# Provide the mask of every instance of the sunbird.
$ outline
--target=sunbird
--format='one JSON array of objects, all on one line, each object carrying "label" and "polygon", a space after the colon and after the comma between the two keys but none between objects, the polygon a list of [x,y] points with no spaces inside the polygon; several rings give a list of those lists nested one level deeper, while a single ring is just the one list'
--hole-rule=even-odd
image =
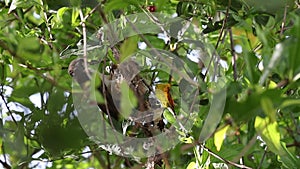
[{"label": "sunbird", "polygon": [[175,104],[170,92],[171,88],[171,84],[167,83],[163,83],[165,84],[157,84],[155,87],[155,92],[157,99],[161,102],[162,106],[166,108],[169,107],[174,111]]}]

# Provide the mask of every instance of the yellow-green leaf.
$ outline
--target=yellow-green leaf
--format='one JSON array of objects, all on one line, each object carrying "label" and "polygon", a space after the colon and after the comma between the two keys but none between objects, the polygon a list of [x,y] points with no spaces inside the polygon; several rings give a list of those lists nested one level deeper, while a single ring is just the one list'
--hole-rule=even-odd
[{"label": "yellow-green leaf", "polygon": [[269,117],[263,118],[257,116],[255,120],[255,128],[262,138],[266,143],[269,149],[273,152],[279,155],[281,155],[285,152],[284,151],[280,142],[280,134],[278,129],[278,125],[276,121],[271,123]]},{"label": "yellow-green leaf", "polygon": [[192,162],[190,162],[186,169],[195,169],[196,168],[196,164],[193,160]]},{"label": "yellow-green leaf", "polygon": [[61,8],[57,11],[57,17],[59,22],[62,22],[64,13],[71,8],[66,7],[63,7]]},{"label": "yellow-green leaf", "polygon": [[78,26],[79,24],[79,22],[76,22],[79,15],[79,9],[77,8],[73,8],[72,13],[72,22],[71,20],[72,26]]},{"label": "yellow-green leaf", "polygon": [[268,117],[264,118],[257,116],[255,120],[255,124],[254,125],[256,130],[262,138],[263,140],[267,145],[269,150],[276,154],[280,156],[280,159],[287,168],[298,168],[295,166],[299,166],[299,163],[295,157],[289,152],[284,143],[285,142],[281,142],[281,140],[280,133],[278,129],[278,125],[276,121],[272,123],[270,123],[270,121]]},{"label": "yellow-green leaf", "polygon": [[177,121],[176,120],[174,116],[170,111],[169,109],[165,109],[163,113],[164,118],[170,123],[173,124]]},{"label": "yellow-green leaf", "polygon": [[214,134],[214,143],[216,147],[217,151],[221,151],[220,150],[225,138],[227,130],[229,129],[229,125],[226,126],[218,131]]}]

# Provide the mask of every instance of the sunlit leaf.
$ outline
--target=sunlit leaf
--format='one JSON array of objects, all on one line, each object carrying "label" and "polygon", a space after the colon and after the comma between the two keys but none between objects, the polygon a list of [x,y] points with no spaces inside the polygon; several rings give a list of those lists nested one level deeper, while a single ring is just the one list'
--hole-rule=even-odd
[{"label": "sunlit leaf", "polygon": [[278,125],[277,122],[271,122],[269,118],[268,117],[264,118],[262,118],[258,116],[255,120],[255,127],[257,131],[265,142],[266,142],[267,145],[269,150],[270,150],[281,157],[282,162],[289,168],[295,168],[297,165],[296,158],[291,155],[282,143],[281,141],[281,137],[278,129]]},{"label": "sunlit leaf", "polygon": [[186,169],[195,169],[196,167],[196,163],[192,161],[193,162],[190,162]]},{"label": "sunlit leaf", "polygon": [[65,12],[69,10],[69,8],[67,7],[64,7],[60,8],[57,12],[57,17],[61,23],[63,20],[63,16]]},{"label": "sunlit leaf", "polygon": [[228,125],[223,128],[217,131],[214,135],[214,143],[216,147],[217,151],[220,151],[221,148],[225,138],[227,130],[229,129],[229,125]]},{"label": "sunlit leaf", "polygon": [[79,22],[78,23],[77,19],[79,15],[79,9],[77,8],[73,8],[72,11],[72,21],[71,19],[72,26],[78,26]]},{"label": "sunlit leaf", "polygon": [[260,133],[263,139],[267,144],[270,150],[275,152],[277,154],[283,154],[283,150],[280,141],[280,135],[277,122],[272,122],[268,119],[270,118],[262,118],[258,116],[257,115],[255,122],[255,126],[256,130]]}]

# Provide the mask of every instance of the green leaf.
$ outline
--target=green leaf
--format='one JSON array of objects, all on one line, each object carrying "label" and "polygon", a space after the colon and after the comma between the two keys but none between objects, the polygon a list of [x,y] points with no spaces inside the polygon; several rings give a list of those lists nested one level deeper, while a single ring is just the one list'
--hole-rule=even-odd
[{"label": "green leaf", "polygon": [[30,109],[31,110],[33,110],[35,107],[33,103],[32,103],[28,97],[22,97],[24,98],[16,97],[13,96],[8,98],[9,101],[18,103]]},{"label": "green leaf", "polygon": [[214,132],[220,121],[222,117],[226,99],[226,92],[222,91],[217,93],[213,96],[213,98],[212,103],[208,114],[206,118],[201,132],[199,137],[199,141],[202,142],[203,142],[209,138]]},{"label": "green leaf", "polygon": [[299,106],[300,104],[300,99],[286,99],[288,100],[284,100],[279,107],[279,109],[281,109],[291,106]]},{"label": "green leaf", "polygon": [[7,75],[8,66],[2,62],[0,60],[0,83],[4,83],[6,79]]},{"label": "green leaf", "polygon": [[120,86],[121,86],[121,109],[122,115],[126,118],[127,118],[131,115],[132,111],[137,105],[138,101],[133,92],[129,87],[126,82],[122,82]]},{"label": "green leaf", "polygon": [[243,96],[246,97],[240,101],[237,101],[236,98],[232,97],[229,99],[227,99],[225,109],[225,113],[230,113],[234,119],[234,120],[239,121],[247,121],[258,115],[262,115],[263,109],[262,111],[261,103],[261,99],[263,98],[267,98],[271,99],[274,106],[275,107],[279,106],[280,102],[284,99],[281,96],[281,91],[277,89],[271,89],[263,91],[262,92],[260,88],[256,89],[250,89],[246,92],[250,93],[247,96]]},{"label": "green leaf", "polygon": [[19,39],[19,42],[17,50],[17,55],[18,55],[24,58],[24,59],[33,63],[37,63],[41,61],[42,57],[42,55],[40,51],[40,48],[41,46],[38,38],[34,37],[24,37]]},{"label": "green leaf", "polygon": [[97,103],[105,103],[105,101],[102,94],[100,93],[99,89],[98,89],[101,84],[102,86],[101,79],[101,75],[97,73],[93,74],[93,76],[92,81],[88,84],[90,82],[87,82],[86,86],[87,85],[90,85],[91,89],[91,93],[94,94],[90,96],[90,99],[95,101]]},{"label": "green leaf", "polygon": [[28,8],[34,5],[41,5],[39,1],[40,0],[13,0],[10,6],[8,14],[9,13],[10,13],[17,8]]},{"label": "green leaf", "polygon": [[176,118],[174,116],[170,111],[169,109],[165,109],[163,112],[163,115],[166,120],[171,124],[174,124],[176,122]]},{"label": "green leaf", "polygon": [[284,163],[285,167],[290,168],[296,168],[300,166],[300,161],[287,149],[285,144],[283,143],[282,142],[282,146],[285,152],[285,155],[280,156],[282,162]]},{"label": "green leaf", "polygon": [[139,38],[137,37],[139,36],[132,36],[134,37],[129,37],[129,38],[125,40],[121,46],[120,52],[121,56],[121,61],[122,61],[128,57],[132,55],[137,51],[137,46],[138,48],[137,43]]},{"label": "green leaf", "polygon": [[299,17],[295,17],[293,28],[291,29],[291,33],[287,36],[291,36],[284,42],[284,49],[285,47],[284,54],[286,55],[285,58],[287,61],[287,66],[286,66],[288,70],[287,75],[288,73],[288,77],[291,81],[299,72],[300,74],[300,62],[299,58],[300,46],[300,35],[299,31],[300,27],[300,19]]},{"label": "green leaf", "polygon": [[33,94],[37,93],[38,91],[37,92],[38,87],[35,85],[34,80],[33,78],[26,78],[22,79],[18,79],[19,81],[19,85],[14,87],[16,88],[13,91],[11,96],[18,98],[27,98]]},{"label": "green leaf", "polygon": [[275,122],[276,120],[276,112],[273,106],[273,104],[270,98],[264,97],[261,100],[261,104],[262,108],[265,113],[269,118],[271,123]]},{"label": "green leaf", "polygon": [[259,79],[259,75],[257,66],[258,60],[258,59],[253,52],[246,52],[246,54],[244,56],[245,61],[246,65],[246,70],[247,70],[246,74],[248,78],[251,83],[256,83]]},{"label": "green leaf", "polygon": [[293,0],[276,0],[266,1],[248,0],[243,1],[253,8],[258,11],[274,14],[278,13],[282,13],[282,15],[286,6],[288,7],[292,7],[293,5]]},{"label": "green leaf", "polygon": [[80,7],[82,2],[82,0],[70,0],[71,5],[75,7]]},{"label": "green leaf", "polygon": [[[24,158],[26,157],[26,150],[29,147],[25,144],[24,135],[24,131],[25,127],[24,127],[23,123],[18,123],[19,126],[18,127],[14,132],[6,132],[4,136],[2,137],[3,141],[3,143],[5,143],[5,152],[11,154],[9,155],[14,157],[14,163],[20,164],[21,163],[28,159]],[[17,168],[17,164],[13,164],[14,167],[12,168]],[[9,126],[4,126],[4,128],[8,127]],[[3,151],[2,152],[3,154]]]},{"label": "green leaf", "polygon": [[50,94],[48,99],[47,104],[48,107],[47,107],[51,114],[52,113],[57,113],[63,109],[63,108],[64,103],[65,105],[66,99],[64,95],[64,91],[55,88]]},{"label": "green leaf", "polygon": [[[224,144],[221,149],[218,153],[219,156],[225,159],[232,160],[236,158],[241,152],[245,147],[245,145],[241,144],[226,144],[226,145]],[[216,161],[218,160],[213,160]]]},{"label": "green leaf", "polygon": [[110,11],[121,9],[125,9],[130,5],[137,5],[137,2],[139,1],[131,0],[125,0],[127,1],[121,0],[113,0],[109,1],[108,3],[106,3],[105,7],[105,11],[108,12],[112,12]]}]

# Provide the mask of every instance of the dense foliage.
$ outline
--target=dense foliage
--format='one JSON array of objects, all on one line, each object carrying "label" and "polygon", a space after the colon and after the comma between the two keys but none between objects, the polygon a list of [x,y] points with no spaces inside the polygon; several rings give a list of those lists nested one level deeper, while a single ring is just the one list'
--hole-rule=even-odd
[{"label": "dense foliage", "polygon": [[[221,70],[225,79],[226,101],[224,110],[209,111],[213,105],[214,84],[211,75],[205,73],[212,63],[202,63],[200,58],[191,59],[192,47],[177,39],[172,39],[167,43],[156,34],[149,34],[132,36],[114,46],[125,57],[138,50],[138,44],[147,40],[156,48],[172,52],[184,61],[184,66],[189,67],[193,76],[205,79],[200,83],[200,109],[192,124],[192,128],[178,138],[180,143],[168,152],[168,160],[155,168],[222,168],[226,167],[249,168],[298,168],[300,164],[300,64],[300,5],[299,1],[285,0],[258,1],[252,0],[177,0],[72,0],[68,1],[50,0],[0,0],[0,108],[1,112],[0,135],[1,147],[0,166],[7,168],[125,168],[142,168],[148,159],[141,159],[139,162],[109,153],[93,142],[83,130],[74,111],[72,92],[72,78],[68,73],[68,66],[71,61],[82,56],[82,39],[94,36],[102,26],[117,19],[126,24],[126,15],[142,13],[146,14],[156,12],[160,14],[176,16],[188,21],[197,30],[188,35],[192,39],[205,43],[209,54],[214,55],[218,53],[218,61],[222,62]],[[161,70],[156,70],[161,81],[167,82],[170,76]],[[172,90],[175,103],[180,95],[175,84]],[[116,63],[114,53],[110,51],[107,55],[107,60]],[[181,24],[179,30],[185,27]],[[148,72],[153,72],[150,67]]]}]

